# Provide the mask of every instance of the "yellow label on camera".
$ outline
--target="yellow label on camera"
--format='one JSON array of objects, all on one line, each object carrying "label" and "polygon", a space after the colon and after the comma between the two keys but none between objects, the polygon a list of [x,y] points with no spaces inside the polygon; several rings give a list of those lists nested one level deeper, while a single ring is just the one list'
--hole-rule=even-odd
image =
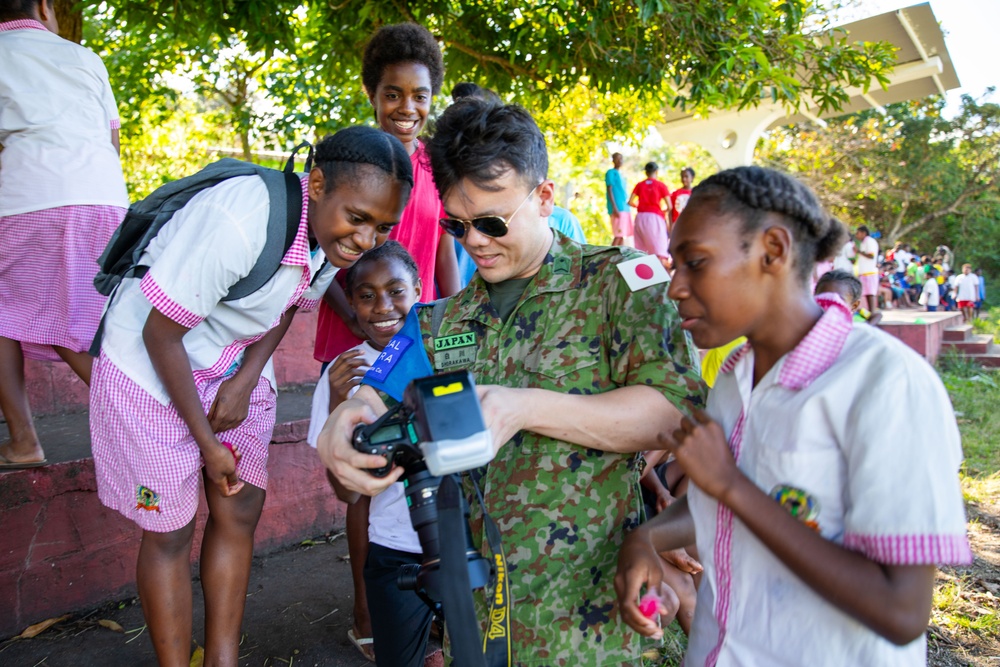
[{"label": "yellow label on camera", "polygon": [[438,397],[461,392],[463,390],[463,386],[461,382],[455,382],[447,385],[434,386],[432,390],[433,396]]}]

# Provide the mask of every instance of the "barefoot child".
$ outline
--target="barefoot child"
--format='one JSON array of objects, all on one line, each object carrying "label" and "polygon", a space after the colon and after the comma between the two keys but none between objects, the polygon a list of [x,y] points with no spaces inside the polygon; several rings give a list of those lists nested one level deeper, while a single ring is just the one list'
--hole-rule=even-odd
[{"label": "barefoot child", "polygon": [[[328,476],[340,499],[353,506],[363,505],[365,520],[349,525],[348,538],[355,595],[354,622],[348,637],[365,656],[381,665],[400,667],[423,665],[429,631],[433,615],[429,607],[412,591],[400,591],[395,582],[401,564],[420,564],[423,551],[411,523],[402,483],[397,483],[384,493],[373,498],[346,491],[328,471]],[[346,274],[347,296],[367,337],[364,343],[341,354],[322,374],[314,396],[308,440],[314,447],[329,414],[357,391],[361,378],[395,334],[401,330],[407,314],[422,293],[417,264],[401,244],[391,240],[362,257]]]},{"label": "barefoot child", "polygon": [[298,307],[314,307],[333,276],[322,268],[326,259],[337,269],[349,267],[367,251],[384,242],[399,218],[413,182],[409,159],[398,140],[371,128],[353,127],[326,138],[315,148],[315,167],[302,179],[303,207],[297,235],[274,276],[258,290],[241,299],[222,302],[230,287],[249,272],[266,243],[269,200],[263,181],[255,176],[230,178],[198,194],[171,218],[150,244],[142,260],[150,268],[143,278],[125,278],[107,311],[100,356],[94,363],[90,421],[99,498],[143,528],[137,567],[138,592],[160,666],[188,665],[191,651],[192,615],[190,556],[202,478],[209,511],[200,562],[206,609],[205,664],[236,666],[255,530],[265,500],[267,452],[275,420],[276,384],[269,360]]},{"label": "barefoot child", "polygon": [[643,587],[658,587],[664,570],[656,552],[696,541],[704,569],[685,665],[922,665],[926,658],[925,638],[936,564],[971,562],[957,472],[961,457],[959,434],[948,396],[933,369],[905,345],[873,327],[853,327],[849,309],[836,295],[822,295],[823,309],[807,290],[815,258],[827,256],[843,242],[843,228],[823,211],[813,193],[789,176],[753,166],[717,173],[696,187],[670,238],[677,269],[668,291],[699,348],[710,348],[745,334],[749,342],[728,358],[708,399],[707,414],[698,411],[660,441],[675,455],[692,481],[687,497],[629,535],[621,551],[616,586],[625,620],[640,633],[655,637],[661,629],[635,605]]},{"label": "barefoot child", "polygon": [[105,299],[93,286],[97,259],[124,215],[129,202],[118,155],[119,117],[104,63],[88,49],[59,37],[53,0],[0,0],[0,409],[10,431],[11,441],[0,443],[0,471],[40,466],[47,462],[33,422],[25,384],[24,359],[64,360],[85,383],[90,383],[92,360],[87,351],[99,323]]}]

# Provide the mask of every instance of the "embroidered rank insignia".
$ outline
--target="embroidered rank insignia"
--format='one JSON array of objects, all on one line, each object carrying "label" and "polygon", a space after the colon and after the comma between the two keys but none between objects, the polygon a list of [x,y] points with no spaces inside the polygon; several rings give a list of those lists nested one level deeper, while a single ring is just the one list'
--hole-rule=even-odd
[{"label": "embroidered rank insignia", "polygon": [[647,255],[619,263],[617,269],[633,292],[655,285],[668,282],[670,278],[668,273],[661,263],[658,257],[654,255]]},{"label": "embroidered rank insignia", "polygon": [[553,275],[567,275],[571,273],[571,268],[572,266],[570,258],[564,255],[557,255],[553,261]]},{"label": "embroidered rank insignia", "polygon": [[135,509],[147,511],[153,511],[160,512],[160,495],[149,488],[141,485],[137,485],[136,490],[136,498],[137,504]]},{"label": "embroidered rank insignia", "polygon": [[770,495],[795,518],[819,533],[818,517],[820,512],[819,502],[812,495],[801,489],[787,485],[777,485],[771,490]]},{"label": "embroidered rank insignia", "polygon": [[458,367],[471,365],[475,361],[477,349],[476,342],[476,335],[470,332],[434,338],[434,368],[438,371],[443,371]]}]

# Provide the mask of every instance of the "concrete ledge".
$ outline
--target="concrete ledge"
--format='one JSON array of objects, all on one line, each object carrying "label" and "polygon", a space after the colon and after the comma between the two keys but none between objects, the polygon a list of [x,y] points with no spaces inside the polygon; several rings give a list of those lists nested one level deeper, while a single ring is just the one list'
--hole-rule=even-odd
[{"label": "concrete ledge", "polygon": [[926,312],[918,310],[889,310],[883,311],[883,318],[878,326],[882,330],[901,340],[926,359],[929,363],[934,364],[941,350],[945,329],[949,328],[961,323],[961,314],[956,312]]},{"label": "concrete ledge", "polygon": [[[8,611],[0,616],[0,638],[16,634],[32,623],[69,612],[82,610],[112,599],[136,595],[135,568],[141,532],[137,526],[98,502],[93,460],[89,458],[4,474],[0,478],[0,525],[5,533],[0,551],[0,607]],[[269,487],[255,541],[255,553],[265,553],[312,536],[344,528],[346,507],[335,498],[315,451],[304,442],[308,419],[277,425],[269,457]],[[207,510],[203,497],[198,512],[192,564],[196,564]]]}]

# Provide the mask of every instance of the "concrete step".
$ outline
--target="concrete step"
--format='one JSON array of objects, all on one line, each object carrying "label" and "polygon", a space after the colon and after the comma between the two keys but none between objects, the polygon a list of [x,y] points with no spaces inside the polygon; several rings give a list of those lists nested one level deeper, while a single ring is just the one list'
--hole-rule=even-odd
[{"label": "concrete step", "polygon": [[993,336],[989,334],[974,334],[966,336],[965,340],[949,340],[946,338],[943,343],[943,346],[954,349],[969,355],[986,354],[993,343]]},{"label": "concrete step", "polygon": [[973,330],[972,324],[963,324],[958,326],[954,326],[944,329],[943,334],[943,341],[947,342],[958,341],[964,341]]}]

